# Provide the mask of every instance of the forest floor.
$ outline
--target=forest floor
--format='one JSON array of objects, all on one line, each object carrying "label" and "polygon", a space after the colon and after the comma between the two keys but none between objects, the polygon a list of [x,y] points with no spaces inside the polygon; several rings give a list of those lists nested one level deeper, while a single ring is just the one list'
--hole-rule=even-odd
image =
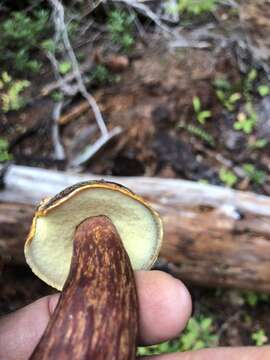
[{"label": "forest floor", "polygon": [[[163,35],[150,29],[146,34],[134,36],[134,44],[129,51],[119,51],[119,47],[108,46],[108,39],[101,37],[94,44],[83,41],[80,50],[92,66],[82,73],[85,79],[91,79],[88,89],[95,98],[109,130],[119,126],[124,130],[79,170],[90,173],[123,176],[151,176],[187,179],[270,195],[270,89],[269,85],[270,73],[267,60],[270,56],[270,48],[267,43],[270,37],[270,28],[266,19],[270,18],[269,7],[266,12],[262,1],[254,13],[254,2],[247,2],[245,8],[218,7],[209,17],[203,14],[191,23],[187,21],[182,30],[189,40],[196,41],[196,45],[168,49],[168,42]],[[55,79],[48,63],[38,75],[31,75],[31,86],[26,89],[24,95],[28,100],[26,106],[15,111],[5,111],[0,114],[0,137],[8,142],[8,151],[14,163],[69,171],[73,160],[91,143],[97,139],[98,133],[93,113],[79,94],[65,99],[62,114],[57,120],[65,156],[61,159],[55,155],[55,141],[52,136],[52,114],[59,99],[59,88],[47,92],[48,85],[55,84]],[[217,345],[262,345],[270,339],[269,296],[265,295],[228,289],[207,289],[187,284],[192,293],[194,302],[193,324],[189,325],[184,337],[189,346],[178,340],[175,344],[164,345],[163,350],[194,348]],[[12,311],[52,291],[35,277],[26,267],[16,268],[7,265],[1,279],[0,315]],[[86,31],[84,40],[89,36]]]}]

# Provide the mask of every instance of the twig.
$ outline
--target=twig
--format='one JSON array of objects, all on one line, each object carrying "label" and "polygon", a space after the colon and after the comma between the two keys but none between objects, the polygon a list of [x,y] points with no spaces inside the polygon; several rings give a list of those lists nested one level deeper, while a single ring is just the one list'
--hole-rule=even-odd
[{"label": "twig", "polygon": [[[61,86],[63,82],[66,84],[74,80],[75,78],[75,74],[73,71],[69,73],[64,77],[63,77],[59,80],[58,76],[57,75],[57,80],[51,83],[44,86],[41,90],[41,96],[48,96],[50,93],[59,88],[61,88]],[[80,72],[83,73],[86,71],[88,71],[92,66],[92,60],[91,62],[87,61],[87,62],[83,64],[80,68]]]},{"label": "twig", "polygon": [[52,131],[52,138],[54,149],[54,155],[56,160],[65,160],[66,156],[65,155],[65,151],[63,146],[61,143],[59,133],[59,123],[58,123],[63,105],[63,102],[57,102],[54,107],[52,116],[53,120]]},{"label": "twig", "polygon": [[221,326],[218,331],[218,337],[220,338],[223,334],[224,332],[228,330],[229,327],[231,327],[232,323],[238,321],[242,315],[243,311],[241,309],[240,311],[238,310],[235,314],[231,315]]},{"label": "twig", "polygon": [[73,86],[69,84],[69,83],[65,78],[61,76],[58,70],[59,66],[58,61],[57,61],[55,56],[54,53],[48,51],[47,56],[50,61],[52,65],[55,76],[59,84],[59,87],[64,94],[69,96],[73,96],[78,92],[78,88],[77,85]]},{"label": "twig", "polygon": [[89,109],[89,105],[87,101],[83,100],[77,105],[71,109],[68,113],[63,115],[58,118],[58,124],[63,125],[65,125],[69,123],[74,119],[78,117],[84,113]]},{"label": "twig", "polygon": [[155,23],[156,26],[162,30],[163,34],[168,35],[171,39],[170,46],[173,48],[180,47],[187,48],[185,47],[202,48],[209,47],[209,44],[205,42],[198,42],[194,39],[190,39],[175,31],[169,27],[165,25],[160,16],[151,10],[150,7],[138,0],[114,0],[117,2],[123,3],[130,7],[134,8],[137,12],[141,13]]},{"label": "twig", "polygon": [[70,162],[70,167],[78,167],[82,165],[88,161],[98,152],[111,140],[122,133],[122,129],[120,127],[116,127],[110,131],[106,136],[103,136],[97,140],[94,144],[87,147],[86,148],[80,155]]},{"label": "twig", "polygon": [[71,61],[73,70],[79,91],[83,97],[87,100],[94,113],[96,121],[103,137],[108,135],[108,131],[96,101],[90,93],[88,93],[81,75],[80,69],[74,52],[70,42],[67,30],[65,23],[64,16],[65,15],[64,10],[62,3],[58,0],[49,0],[53,8],[53,15],[56,31],[57,37],[62,40],[66,51]]}]

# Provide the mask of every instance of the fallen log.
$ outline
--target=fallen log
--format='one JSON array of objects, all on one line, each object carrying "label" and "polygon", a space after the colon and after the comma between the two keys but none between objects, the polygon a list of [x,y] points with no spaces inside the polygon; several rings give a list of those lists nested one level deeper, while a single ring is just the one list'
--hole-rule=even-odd
[{"label": "fallen log", "polygon": [[[128,178],[112,177],[101,177],[107,180],[119,182],[148,199],[156,210],[160,212],[164,221],[165,231],[165,239],[161,254],[161,262],[165,261],[167,269],[172,273],[186,281],[208,286],[223,286],[270,292],[270,198],[252,193],[236,191],[230,189],[181,180],[139,177]],[[0,210],[0,251],[11,255],[14,262],[20,263],[24,261],[22,251],[24,239],[29,227],[33,207],[41,198],[52,195],[72,184],[80,181],[101,178],[92,174],[82,175],[18,166],[12,166],[5,177],[5,189],[0,192],[1,205]]]}]

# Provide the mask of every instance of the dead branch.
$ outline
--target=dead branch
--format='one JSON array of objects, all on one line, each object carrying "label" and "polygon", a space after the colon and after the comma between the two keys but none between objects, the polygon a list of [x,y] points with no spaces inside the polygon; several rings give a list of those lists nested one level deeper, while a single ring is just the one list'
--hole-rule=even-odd
[{"label": "dead branch", "polygon": [[[209,286],[226,286],[270,292],[270,269],[269,265],[270,257],[270,198],[246,192],[236,191],[230,189],[182,180],[138,177],[126,178],[101,176],[105,179],[119,182],[145,197],[162,216],[165,228],[165,237],[160,259],[166,262],[167,269],[176,276],[191,282]],[[22,245],[30,220],[32,208],[40,199],[54,194],[66,187],[77,182],[102,177],[89,174],[79,175],[35,168],[30,168],[12,165],[5,178],[6,187],[0,194],[0,200],[2,204],[0,222],[0,239],[5,248],[7,253],[16,254],[18,248],[21,249],[21,260],[23,259],[22,250]],[[9,238],[16,242],[7,243]]]},{"label": "dead branch", "polygon": [[52,128],[52,140],[54,148],[54,156],[56,160],[63,160],[66,158],[65,153],[65,151],[60,139],[59,130],[59,119],[61,114],[61,110],[63,106],[63,102],[59,102],[55,104],[53,111],[52,117],[53,121]]},{"label": "dead branch", "polygon": [[65,23],[65,15],[63,6],[59,0],[49,0],[53,8],[53,15],[56,31],[57,37],[62,40],[66,51],[70,60],[72,64],[72,68],[74,73],[77,84],[78,89],[82,96],[88,101],[89,105],[92,109],[99,128],[103,137],[108,135],[108,131],[100,111],[96,102],[94,98],[87,90],[83,81],[79,66],[77,59],[70,42],[67,29]]},{"label": "dead branch", "polygon": [[88,102],[84,101],[79,102],[81,103],[75,105],[69,112],[59,117],[58,122],[61,125],[65,125],[71,122],[78,117],[89,110],[89,106]]}]

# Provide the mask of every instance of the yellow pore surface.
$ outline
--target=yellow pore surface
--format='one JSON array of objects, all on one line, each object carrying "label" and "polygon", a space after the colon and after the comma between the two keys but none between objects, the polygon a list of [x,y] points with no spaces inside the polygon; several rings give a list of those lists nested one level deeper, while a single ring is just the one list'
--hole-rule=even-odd
[{"label": "yellow pore surface", "polygon": [[69,272],[72,254],[74,234],[77,226],[85,219],[92,216],[105,215],[113,222],[122,240],[126,250],[129,256],[134,270],[147,269],[151,267],[157,256],[160,246],[162,235],[162,226],[161,221],[157,214],[150,208],[137,198],[128,195],[123,191],[107,188],[91,187],[87,187],[70,195],[66,201],[61,201],[58,205],[53,207],[43,214],[42,211],[37,217],[35,227],[25,246],[25,253],[26,259],[33,272],[48,284],[60,290],[62,289]]}]

